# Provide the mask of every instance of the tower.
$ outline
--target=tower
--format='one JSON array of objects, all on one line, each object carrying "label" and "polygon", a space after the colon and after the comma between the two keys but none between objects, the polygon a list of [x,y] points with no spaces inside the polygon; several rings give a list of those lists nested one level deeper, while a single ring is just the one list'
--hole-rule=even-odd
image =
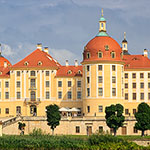
[{"label": "tower", "polygon": [[124,32],[124,38],[122,42],[122,51],[124,55],[128,54],[128,50],[127,45],[128,43],[126,39],[126,32]]}]

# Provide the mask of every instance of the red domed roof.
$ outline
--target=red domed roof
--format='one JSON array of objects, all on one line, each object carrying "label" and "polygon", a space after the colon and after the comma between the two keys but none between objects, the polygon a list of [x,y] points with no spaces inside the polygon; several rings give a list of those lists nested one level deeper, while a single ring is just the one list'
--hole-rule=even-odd
[{"label": "red domed roof", "polygon": [[[96,37],[89,41],[87,45],[85,47],[84,54],[83,52],[84,61],[83,59],[84,63],[86,61],[96,61],[100,60],[115,61],[122,61],[121,55],[122,51],[122,50],[119,44],[112,38],[108,36],[96,36]],[[102,58],[99,58],[98,55],[99,52],[102,52]],[[113,57],[111,55],[113,51],[115,54],[115,58],[111,58]],[[88,58],[87,59],[87,55],[89,52],[90,57]]]}]

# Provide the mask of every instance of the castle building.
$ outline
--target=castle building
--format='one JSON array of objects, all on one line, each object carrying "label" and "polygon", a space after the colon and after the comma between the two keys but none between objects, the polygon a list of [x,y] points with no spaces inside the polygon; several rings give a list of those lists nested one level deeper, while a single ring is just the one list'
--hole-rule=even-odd
[{"label": "castle building", "polygon": [[[124,106],[124,114],[126,117],[126,121],[125,125],[120,132],[120,134],[137,134],[137,132],[134,128],[135,119],[134,114],[137,110],[137,106],[142,102],[150,103],[150,60],[148,57],[148,51],[144,49],[144,55],[131,55],[128,51],[126,35],[125,32],[121,47],[107,32],[106,27],[106,21],[102,13],[99,22],[99,33],[84,46],[83,56],[83,60],[79,66],[77,60],[75,60],[75,65],[72,67],[66,59],[66,66],[63,66],[50,55],[47,46],[42,50],[42,44],[37,44],[37,49],[20,61],[13,65],[5,58],[0,54],[0,117],[14,117],[19,115],[24,116],[45,116],[45,107],[51,104],[57,104],[60,108],[63,117],[72,116],[78,120],[76,125],[75,121],[71,126],[76,127],[76,131],[69,133],[73,134],[79,133],[80,127],[87,128],[80,134],[85,134],[86,130],[92,131],[93,121],[88,124],[88,117],[95,121],[95,130],[102,121],[100,128],[108,129],[105,122],[104,124],[105,111],[105,107],[110,105],[119,103]],[[130,126],[134,130],[129,131]],[[57,133],[61,133],[60,129]],[[67,133],[64,130],[63,133]]]}]

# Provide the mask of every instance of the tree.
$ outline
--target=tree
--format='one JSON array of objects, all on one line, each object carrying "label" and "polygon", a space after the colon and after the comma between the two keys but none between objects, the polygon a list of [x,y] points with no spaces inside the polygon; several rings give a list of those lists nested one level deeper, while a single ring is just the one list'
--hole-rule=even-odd
[{"label": "tree", "polygon": [[47,121],[48,122],[47,125],[49,125],[52,130],[52,135],[54,135],[54,129],[58,126],[61,119],[61,115],[59,111],[59,107],[55,104],[54,105],[50,105],[46,107]]},{"label": "tree", "polygon": [[26,125],[25,123],[18,122],[18,128],[21,132],[20,135],[24,135],[24,129]]},{"label": "tree", "polygon": [[106,107],[105,111],[106,115],[105,117],[106,119],[106,123],[108,127],[113,129],[114,135],[115,137],[118,129],[118,128],[123,126],[123,121],[124,123],[125,117],[121,114],[123,114],[123,110],[124,110],[123,106],[120,104],[115,104],[117,105],[113,105]]},{"label": "tree", "polygon": [[137,130],[141,130],[141,136],[144,136],[145,129],[146,130],[150,129],[150,106],[147,104],[143,102],[138,105],[138,110],[135,114],[135,117],[137,122],[135,123],[135,127]]}]

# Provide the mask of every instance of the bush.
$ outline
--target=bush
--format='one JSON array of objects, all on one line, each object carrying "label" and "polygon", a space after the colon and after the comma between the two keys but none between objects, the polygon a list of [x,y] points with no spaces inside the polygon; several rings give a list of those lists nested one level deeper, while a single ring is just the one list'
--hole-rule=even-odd
[{"label": "bush", "polygon": [[41,136],[46,134],[42,131],[42,129],[41,128],[34,128],[32,132],[28,134],[31,136]]}]

